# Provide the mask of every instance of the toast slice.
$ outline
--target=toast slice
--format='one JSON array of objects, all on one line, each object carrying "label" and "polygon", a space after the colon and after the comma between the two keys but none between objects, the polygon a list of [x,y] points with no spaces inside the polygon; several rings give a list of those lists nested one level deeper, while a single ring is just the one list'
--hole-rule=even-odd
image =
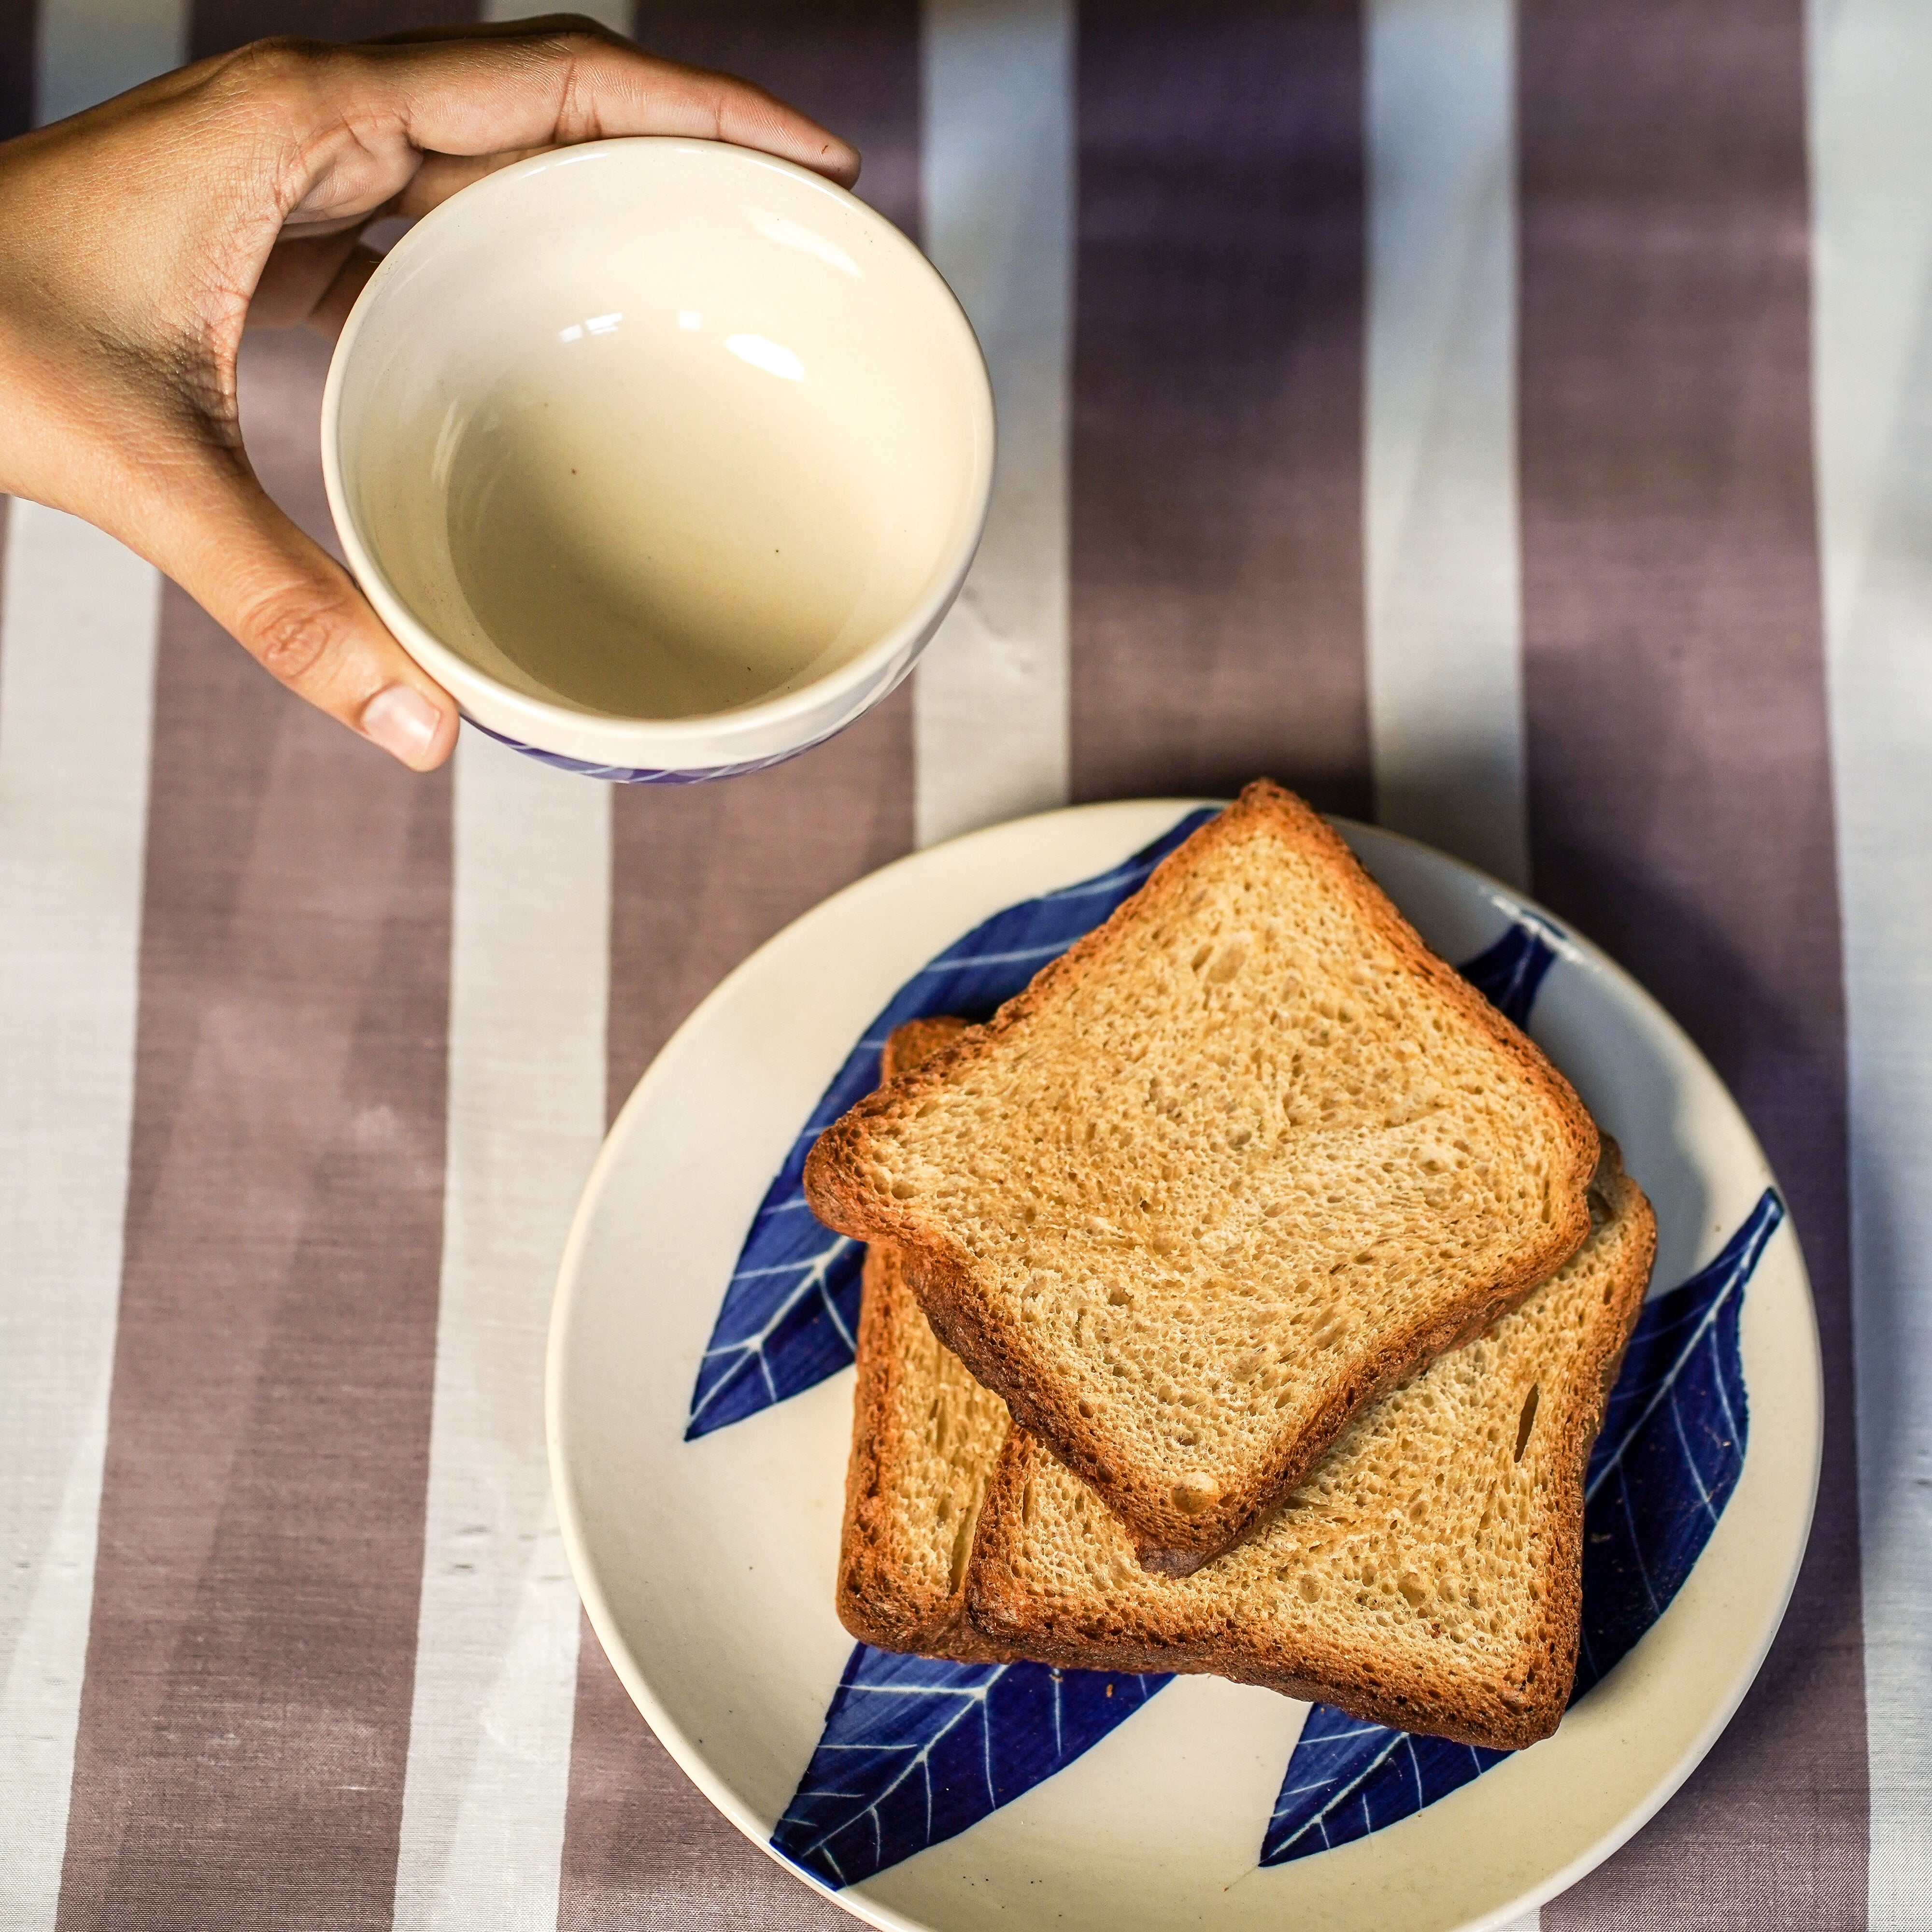
[{"label": "toast slice", "polygon": [[1640,1310],[1655,1249],[1655,1222],[1648,1203],[1607,1140],[1589,1196],[1593,1228],[1583,1246],[1556,1276],[1486,1334],[1445,1355],[1366,1410],[1270,1521],[1236,1550],[1185,1579],[1150,1575],[1138,1564],[1126,1530],[1039,1442],[1015,1430],[1005,1444],[983,1505],[969,1580],[969,1617],[989,1639],[1051,1664],[1119,1670],[1208,1672],[1336,1706],[1365,1720],[1497,1749],[1519,1748],[1555,1730],[1570,1697],[1580,1636],[1584,1473],[1624,1346]]},{"label": "toast slice", "polygon": [[1148,1567],[1181,1575],[1230,1547],[1318,1461],[1363,1405],[1514,1305],[1575,1251],[1590,1226],[1585,1194],[1598,1157],[1595,1127],[1565,1082],[1525,1037],[1425,946],[1334,833],[1299,799],[1263,781],[1168,857],[1140,891],[994,1016],[853,1109],[820,1136],[806,1164],[806,1192],[820,1219],[849,1235],[899,1244],[910,1282],[939,1336],[1127,1524]]},{"label": "toast slice", "polygon": [[[874,1242],[866,1254],[856,1345],[857,1380],[836,1601],[841,1621],[853,1636],[880,1648],[971,1662],[1004,1660],[1012,1653],[974,1632],[964,1618],[966,1571],[985,1488],[1009,1430],[1009,1412],[937,1338],[905,1279],[898,1252],[890,1243]],[[964,1020],[943,1018],[910,1022],[893,1031],[884,1052],[882,1072],[886,1082],[920,1064],[964,1030]]]}]

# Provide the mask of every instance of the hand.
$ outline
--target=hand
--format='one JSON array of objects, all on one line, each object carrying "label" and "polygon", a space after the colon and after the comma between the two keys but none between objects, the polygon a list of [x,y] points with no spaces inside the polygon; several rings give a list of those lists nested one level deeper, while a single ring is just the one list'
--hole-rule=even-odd
[{"label": "hand", "polygon": [[658,133],[722,139],[790,158],[848,185],[858,172],[854,150],[748,82],[652,58],[581,19],[561,17],[350,46],[267,41],[170,74],[81,115],[0,147],[0,489],[78,514],[104,528],[176,579],[278,679],[416,770],[440,765],[457,736],[455,702],[401,650],[344,570],[274,506],[255,478],[239,436],[236,359],[244,326],[306,323],[333,337],[378,260],[359,236],[377,218],[419,216],[469,182],[534,152],[610,136]]}]

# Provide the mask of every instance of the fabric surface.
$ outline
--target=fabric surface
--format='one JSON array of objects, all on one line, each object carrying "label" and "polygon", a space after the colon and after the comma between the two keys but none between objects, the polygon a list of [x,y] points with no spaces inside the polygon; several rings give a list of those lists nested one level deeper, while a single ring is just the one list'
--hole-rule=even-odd
[{"label": "fabric surface", "polygon": [[[1745,1107],[1787,1196],[1817,1296],[1827,1420],[1816,1530],[1790,1611],[1756,1687],[1687,1786],[1628,1846],[1540,1915],[1551,1928],[1922,1927],[1932,1892],[1932,1272],[1913,1231],[1931,1139],[1932,855],[1932,14],[1906,0],[640,0],[631,30],[659,52],[750,74],[858,143],[866,194],[953,274],[1026,417],[988,569],[920,676],[838,740],[774,770],[702,787],[599,788],[466,734],[452,770],[417,779],[279,692],[184,596],[98,534],[33,504],[5,504],[0,542],[0,1924],[10,1928],[830,1926],[848,1922],[716,1814],[640,1720],[574,1605],[546,1496],[539,1390],[542,1328],[562,1229],[601,1131],[681,1019],[750,950],[829,893],[948,830],[1058,802],[1230,791],[1258,772],[1504,870],[1624,962],[1684,1025]],[[0,0],[0,136],[260,34],[347,38],[454,16],[420,0]],[[249,340],[244,422],[263,481],[305,527],[332,543],[315,447],[326,345],[293,334]],[[1024,717],[990,765],[974,745]]]}]

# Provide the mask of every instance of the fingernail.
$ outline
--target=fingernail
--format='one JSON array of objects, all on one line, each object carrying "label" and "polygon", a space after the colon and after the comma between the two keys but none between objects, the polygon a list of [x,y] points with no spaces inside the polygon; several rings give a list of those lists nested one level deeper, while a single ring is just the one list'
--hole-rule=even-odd
[{"label": "fingernail", "polygon": [[404,764],[415,769],[421,766],[428,756],[442,726],[442,712],[420,692],[408,685],[397,684],[380,691],[367,703],[360,716],[360,728],[366,736]]}]

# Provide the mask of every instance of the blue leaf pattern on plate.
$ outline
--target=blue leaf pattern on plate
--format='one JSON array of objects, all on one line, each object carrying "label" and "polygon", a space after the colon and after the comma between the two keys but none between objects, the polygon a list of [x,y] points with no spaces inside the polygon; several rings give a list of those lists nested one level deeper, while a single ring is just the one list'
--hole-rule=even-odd
[{"label": "blue leaf pattern on plate", "polygon": [[1744,1289],[1786,1211],[1780,1196],[1769,1188],[1717,1258],[1679,1288],[1648,1305],[1634,1333],[1590,1462],[1586,1484],[1582,1640],[1574,1696],[1583,1694],[1619,1662],[1672,1600],[1696,1561],[1736,1486],[1745,1454],[1748,1418],[1738,1338]]},{"label": "blue leaf pattern on plate", "polygon": [[1318,1705],[1311,1709],[1293,1753],[1264,1839],[1260,1864],[1277,1864],[1349,1841],[1400,1820],[1477,1777],[1509,1754],[1392,1730],[1356,1719],[1333,1707]]},{"label": "blue leaf pattern on plate", "polygon": [[1459,970],[1504,1016],[1520,1027],[1526,1027],[1542,981],[1558,955],[1550,940],[1564,938],[1560,928],[1524,909],[1516,909],[1511,925],[1495,943]]},{"label": "blue leaf pattern on plate", "polygon": [[[891,1030],[908,1019],[947,1013],[982,1019],[1025,986],[1042,966],[1102,922],[1143,884],[1157,863],[1214,813],[1205,808],[1186,815],[1167,833],[1120,866],[1082,883],[1005,908],[950,947],[904,986],[868,1029],[818,1105],[759,1207],[738,1259],[695,1382],[686,1439],[694,1439],[812,1388],[853,1361],[863,1253],[856,1244],[826,1231],[811,1214],[801,1188],[805,1160],[817,1136],[878,1084],[879,1055]],[[1562,935],[1533,914],[1521,911],[1502,938],[1461,970],[1508,1015],[1522,1024],[1554,955],[1544,934]]]},{"label": "blue leaf pattern on plate", "polygon": [[[1630,1341],[1586,1475],[1582,1628],[1573,1701],[1598,1682],[1663,1613],[1690,1571],[1736,1486],[1746,1450],[1748,1414],[1738,1333],[1744,1290],[1785,1212],[1780,1198],[1768,1188],[1716,1258],[1682,1286],[1647,1304]],[[1281,1864],[1350,1841],[1407,1816],[1466,1783],[1508,1755],[1365,1724],[1324,1706],[1312,1710],[1286,1771],[1262,1846],[1262,1864]]]},{"label": "blue leaf pattern on plate", "polygon": [[775,1827],[770,1843],[788,1858],[834,1888],[856,1883],[961,1832],[1074,1761],[1170,1682],[1169,1677],[1053,1670],[1037,1664],[968,1664],[889,1653],[857,1645],[829,1708],[822,1737],[789,1808]]},{"label": "blue leaf pattern on plate", "polygon": [[809,1212],[801,1186],[806,1158],[819,1133],[878,1084],[880,1054],[890,1032],[908,1019],[950,1013],[982,1019],[1026,986],[1041,967],[1106,919],[1143,884],[1156,865],[1214,812],[1194,812],[1131,859],[1091,879],[1002,910],[937,957],[898,992],[849,1056],[796,1141],[758,1210],[742,1250],[697,1378],[686,1439],[694,1439],[813,1387],[853,1361],[862,1252],[860,1245],[825,1229]]}]

